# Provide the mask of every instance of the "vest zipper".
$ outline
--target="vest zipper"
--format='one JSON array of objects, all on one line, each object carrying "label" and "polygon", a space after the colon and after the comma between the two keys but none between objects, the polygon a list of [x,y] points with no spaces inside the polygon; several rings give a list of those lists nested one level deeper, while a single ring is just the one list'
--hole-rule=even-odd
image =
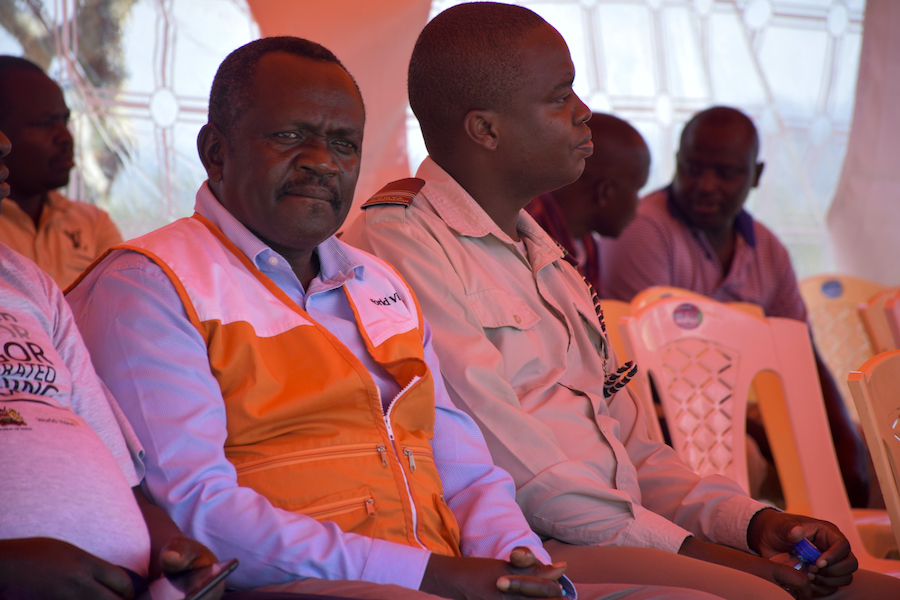
[{"label": "vest zipper", "polygon": [[403,451],[408,458],[410,470],[414,474],[416,471],[416,466],[415,461],[412,450],[406,447]]},{"label": "vest zipper", "polygon": [[332,517],[350,512],[356,510],[362,507],[366,510],[368,518],[374,518],[377,516],[374,504],[374,498],[369,496],[340,500],[315,507],[300,510],[301,513],[318,520],[328,520]]},{"label": "vest zipper", "polygon": [[[418,376],[414,376],[412,380],[400,391],[390,403],[386,411],[383,416],[389,438],[392,443],[391,447],[397,460],[400,460],[393,443],[395,439],[390,419],[391,412],[397,401],[422,378]],[[405,470],[401,467],[401,471],[406,489],[411,509],[411,515],[414,539],[423,549],[427,549],[418,537],[417,530],[417,510],[408,479]]]},{"label": "vest zipper", "polygon": [[382,463],[384,468],[388,468],[387,456],[386,451],[386,445],[380,444],[375,447],[379,453],[381,457]]}]

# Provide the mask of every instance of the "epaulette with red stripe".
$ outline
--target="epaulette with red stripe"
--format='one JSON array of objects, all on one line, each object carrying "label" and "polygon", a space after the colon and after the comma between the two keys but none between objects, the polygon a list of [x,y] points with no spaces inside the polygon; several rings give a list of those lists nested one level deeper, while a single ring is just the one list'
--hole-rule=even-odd
[{"label": "epaulette with red stripe", "polygon": [[360,206],[363,210],[374,206],[387,205],[401,205],[405,207],[409,207],[417,195],[425,184],[424,180],[417,178],[407,178],[389,183],[380,190],[363,204]]}]

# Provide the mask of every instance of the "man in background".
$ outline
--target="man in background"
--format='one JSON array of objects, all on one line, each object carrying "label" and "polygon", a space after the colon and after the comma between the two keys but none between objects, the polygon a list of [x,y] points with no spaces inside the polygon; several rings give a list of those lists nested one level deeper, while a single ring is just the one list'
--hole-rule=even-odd
[{"label": "man in background", "polygon": [[576,259],[578,272],[589,281],[601,298],[605,296],[602,287],[600,252],[601,237],[616,238],[633,218],[638,204],[638,193],[647,181],[651,162],[649,150],[640,133],[627,122],[610,114],[593,113],[589,122],[595,152],[585,160],[585,167],[581,177],[569,185],[536,198],[526,208],[539,225]]},{"label": "man in background", "polygon": [[121,235],[107,213],[91,204],[67,198],[55,190],[68,184],[70,171],[73,166],[73,138],[67,127],[70,113],[60,87],[35,64],[23,58],[0,55],[0,128],[6,132],[15,150],[8,158],[10,197],[3,200],[0,212],[0,240],[36,263],[62,288],[67,287],[94,259],[111,246],[122,241]]},{"label": "man in background", "polygon": [[[685,288],[724,302],[739,301],[760,304],[766,315],[806,321],[807,314],[787,250],[770,230],[756,220],[743,208],[751,189],[757,187],[765,164],[758,161],[759,137],[753,122],[739,110],[719,106],[698,113],[685,125],[676,157],[676,171],[672,184],[642,199],[635,218],[618,239],[603,241],[602,268],[604,287],[608,297],[626,301],[645,288],[657,285]],[[850,416],[829,372],[816,351],[816,361],[828,417],[842,474],[853,507],[867,507],[870,477],[866,447]],[[758,432],[754,436],[765,454],[767,445]]]}]

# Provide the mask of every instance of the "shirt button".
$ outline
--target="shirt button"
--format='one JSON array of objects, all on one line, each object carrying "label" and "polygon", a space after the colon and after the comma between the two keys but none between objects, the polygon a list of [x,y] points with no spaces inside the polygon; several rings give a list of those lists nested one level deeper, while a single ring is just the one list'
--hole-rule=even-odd
[{"label": "shirt button", "polygon": [[274,256],[270,256],[267,260],[267,261],[270,265],[274,266],[278,264],[278,258]]},{"label": "shirt button", "polygon": [[522,319],[517,315],[513,315],[514,321],[518,324],[522,323]]}]

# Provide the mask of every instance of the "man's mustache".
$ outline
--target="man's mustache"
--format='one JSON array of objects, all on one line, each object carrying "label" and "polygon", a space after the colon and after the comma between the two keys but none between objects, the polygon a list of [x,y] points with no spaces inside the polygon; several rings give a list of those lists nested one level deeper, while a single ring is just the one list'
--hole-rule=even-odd
[{"label": "man's mustache", "polygon": [[337,185],[331,178],[316,176],[309,176],[300,180],[294,180],[287,182],[278,188],[275,196],[279,200],[285,196],[290,195],[314,198],[326,201],[336,207],[341,204],[341,195]]}]

